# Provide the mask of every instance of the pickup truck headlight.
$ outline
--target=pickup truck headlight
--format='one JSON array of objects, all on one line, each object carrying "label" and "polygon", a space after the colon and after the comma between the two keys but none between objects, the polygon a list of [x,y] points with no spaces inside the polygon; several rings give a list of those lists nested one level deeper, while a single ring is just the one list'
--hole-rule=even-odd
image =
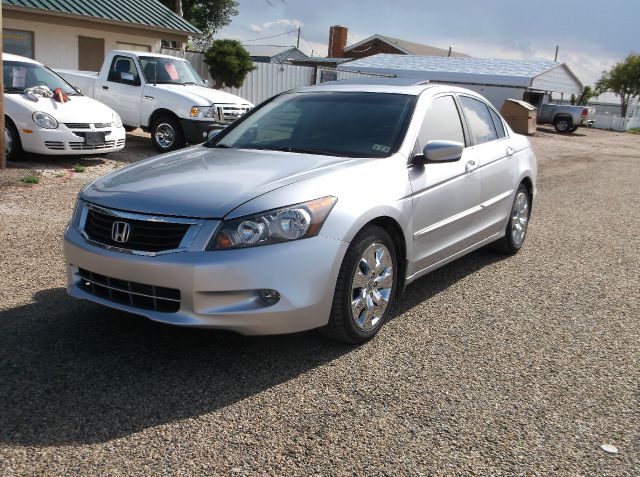
[{"label": "pickup truck headlight", "polygon": [[210,106],[206,107],[200,106],[193,106],[190,112],[190,116],[194,118],[200,118],[213,119],[215,114],[215,109]]},{"label": "pickup truck headlight", "polygon": [[118,128],[121,128],[123,125],[121,118],[116,112],[113,112],[112,117],[114,125]]},{"label": "pickup truck headlight", "polygon": [[44,112],[35,112],[32,116],[33,120],[38,127],[45,129],[55,129],[58,127],[58,123],[56,119],[50,115]]},{"label": "pickup truck headlight", "polygon": [[337,200],[336,197],[329,196],[310,201],[239,218],[223,221],[220,225],[208,248],[210,250],[218,250],[250,247],[296,240],[312,237],[317,235]]}]

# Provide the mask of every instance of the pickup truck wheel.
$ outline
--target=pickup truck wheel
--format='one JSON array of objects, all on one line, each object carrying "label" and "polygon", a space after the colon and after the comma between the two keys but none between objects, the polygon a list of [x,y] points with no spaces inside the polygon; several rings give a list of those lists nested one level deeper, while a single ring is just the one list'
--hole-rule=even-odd
[{"label": "pickup truck wheel", "polygon": [[167,152],[184,147],[184,136],[180,124],[175,118],[168,116],[162,116],[154,121],[151,130],[151,139],[154,146],[159,152]]},{"label": "pickup truck wheel", "polygon": [[566,133],[570,133],[573,126],[571,118],[563,117],[554,119],[554,126],[557,132],[564,134]]},{"label": "pickup truck wheel", "polygon": [[5,156],[7,161],[14,161],[19,158],[23,156],[23,151],[19,134],[17,130],[10,119],[5,116]]},{"label": "pickup truck wheel", "polygon": [[578,126],[573,126],[570,130],[571,133],[575,132],[578,128]]}]

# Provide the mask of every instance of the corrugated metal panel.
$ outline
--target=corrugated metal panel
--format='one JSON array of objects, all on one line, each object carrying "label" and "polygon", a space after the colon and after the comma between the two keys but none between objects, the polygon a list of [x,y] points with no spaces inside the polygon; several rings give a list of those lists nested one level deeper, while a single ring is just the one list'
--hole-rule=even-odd
[{"label": "corrugated metal panel", "polygon": [[532,82],[531,88],[542,91],[549,91],[580,95],[584,87],[565,64],[561,64],[535,77]]},{"label": "corrugated metal panel", "polygon": [[95,17],[110,20],[156,27],[194,34],[201,34],[199,30],[156,0],[110,0],[106,1],[94,0],[2,0],[3,4],[70,14]]},{"label": "corrugated metal panel", "polygon": [[[551,61],[531,60],[514,60],[444,57],[428,57],[409,55],[380,54],[339,65],[338,69],[344,71],[357,71],[371,73],[393,75],[400,77],[447,82],[470,83],[516,87],[530,87],[535,78],[561,66],[570,71],[566,66]],[[574,85],[580,83],[574,78],[573,85],[568,86],[565,80],[571,75],[567,72],[566,76],[558,75],[563,79],[558,83],[558,87],[574,89]],[[542,79],[552,85],[554,73]],[[544,89],[549,91],[570,92],[554,89]]]}]

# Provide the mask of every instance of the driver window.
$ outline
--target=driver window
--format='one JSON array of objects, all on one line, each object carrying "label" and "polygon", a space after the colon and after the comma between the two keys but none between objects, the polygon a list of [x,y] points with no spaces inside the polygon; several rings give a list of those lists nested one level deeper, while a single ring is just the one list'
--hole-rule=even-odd
[{"label": "driver window", "polygon": [[108,81],[138,86],[140,85],[140,81],[137,69],[132,58],[120,56],[115,56],[111,65],[108,76]]},{"label": "driver window", "polygon": [[416,144],[416,153],[422,153],[423,149],[429,141],[438,140],[443,140],[459,142],[465,144],[464,134],[460,117],[454,98],[451,96],[443,96],[434,99],[426,113]]}]

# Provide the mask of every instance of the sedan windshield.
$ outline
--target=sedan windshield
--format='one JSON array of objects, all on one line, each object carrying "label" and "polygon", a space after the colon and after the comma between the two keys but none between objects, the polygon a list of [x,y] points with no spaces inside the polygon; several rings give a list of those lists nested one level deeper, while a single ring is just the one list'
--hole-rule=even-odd
[{"label": "sedan windshield", "polygon": [[147,83],[164,84],[195,84],[202,85],[204,82],[188,61],[177,59],[158,57],[147,57],[141,56],[140,60]]},{"label": "sedan windshield", "polygon": [[225,147],[251,149],[260,149],[351,157],[387,157],[396,151],[400,145],[416,101],[416,96],[399,94],[358,92],[307,92],[285,94],[266,104],[242,120],[210,143],[208,147]]},{"label": "sedan windshield", "polygon": [[25,89],[37,86],[46,86],[52,91],[59,88],[64,92],[68,94],[79,94],[72,86],[59,76],[49,69],[38,64],[12,61],[3,61],[4,89],[4,93],[22,93]]}]

